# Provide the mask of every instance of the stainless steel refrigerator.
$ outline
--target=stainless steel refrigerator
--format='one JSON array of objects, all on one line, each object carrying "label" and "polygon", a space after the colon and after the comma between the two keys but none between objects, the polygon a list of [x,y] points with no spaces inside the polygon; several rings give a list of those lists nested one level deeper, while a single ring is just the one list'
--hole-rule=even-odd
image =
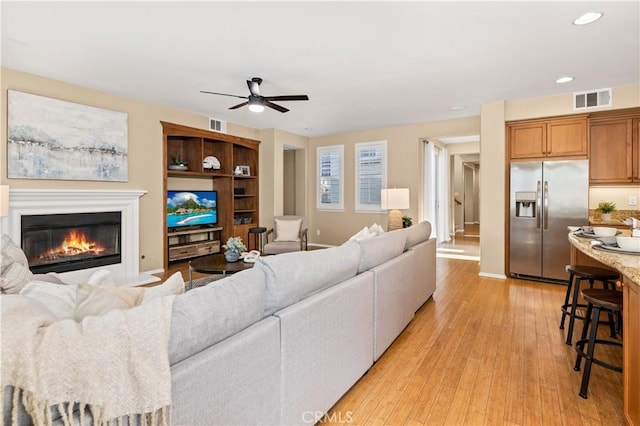
[{"label": "stainless steel refrigerator", "polygon": [[570,261],[570,247],[567,226],[578,226],[588,224],[588,205],[589,173],[588,160],[572,160],[566,161],[524,162],[512,163],[510,173],[510,233],[509,270],[511,276],[549,280],[566,280],[568,276],[564,268]]}]

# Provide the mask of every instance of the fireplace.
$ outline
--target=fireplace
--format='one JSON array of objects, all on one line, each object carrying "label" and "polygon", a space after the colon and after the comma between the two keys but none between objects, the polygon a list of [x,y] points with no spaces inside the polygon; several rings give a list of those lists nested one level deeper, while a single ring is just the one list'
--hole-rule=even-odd
[{"label": "fireplace", "polygon": [[[0,231],[8,234],[13,241],[22,245],[22,218],[26,216],[59,215],[82,213],[93,213],[114,212],[120,215],[121,223],[118,239],[102,242],[108,246],[116,247],[120,257],[120,262],[101,266],[91,267],[60,273],[60,277],[65,283],[74,284],[86,282],[95,271],[106,269],[111,272],[116,281],[116,285],[129,286],[141,285],[159,281],[157,277],[147,272],[139,272],[139,259],[145,256],[140,253],[139,240],[139,198],[147,192],[140,190],[94,190],[40,189],[15,189],[10,189],[9,216],[0,218]],[[83,223],[72,223],[73,225],[87,225]],[[96,235],[90,234],[88,239],[92,239]]]},{"label": "fireplace", "polygon": [[26,215],[21,216],[21,246],[27,257],[30,270],[35,273],[58,272],[64,272],[121,263],[121,212],[95,212],[89,213]]}]

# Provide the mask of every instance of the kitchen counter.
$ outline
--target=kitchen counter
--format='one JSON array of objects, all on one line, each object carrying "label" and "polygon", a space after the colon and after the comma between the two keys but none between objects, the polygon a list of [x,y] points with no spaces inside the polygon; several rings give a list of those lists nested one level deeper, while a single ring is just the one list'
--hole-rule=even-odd
[{"label": "kitchen counter", "polygon": [[579,237],[569,234],[569,240],[573,246],[583,253],[592,258],[609,267],[617,270],[631,280],[635,284],[640,286],[640,255],[620,254],[602,250],[595,249],[590,245],[591,239]]}]

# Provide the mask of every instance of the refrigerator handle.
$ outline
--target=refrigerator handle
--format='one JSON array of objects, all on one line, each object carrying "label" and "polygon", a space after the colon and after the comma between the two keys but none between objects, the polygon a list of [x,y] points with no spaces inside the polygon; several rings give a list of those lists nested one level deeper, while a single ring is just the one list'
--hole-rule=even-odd
[{"label": "refrigerator handle", "polygon": [[543,220],[544,225],[544,229],[548,229],[548,213],[549,205],[548,207],[549,199],[549,186],[548,181],[545,181],[544,186],[544,216]]},{"label": "refrigerator handle", "polygon": [[537,181],[536,202],[536,229],[540,229],[541,222],[541,201],[542,201],[540,196],[541,194],[541,181]]}]

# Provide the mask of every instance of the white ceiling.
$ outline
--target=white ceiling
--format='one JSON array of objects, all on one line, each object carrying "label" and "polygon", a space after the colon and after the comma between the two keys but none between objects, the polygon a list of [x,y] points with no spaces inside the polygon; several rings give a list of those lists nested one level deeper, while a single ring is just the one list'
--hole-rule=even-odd
[{"label": "white ceiling", "polygon": [[[131,98],[155,103],[256,128],[277,128],[309,136],[478,115],[482,102],[517,99],[640,83],[640,9],[637,1],[501,2],[362,2],[14,2],[2,1],[2,66],[8,67]],[[227,110],[242,100],[199,93],[200,89],[244,96],[249,93],[245,81],[256,76],[263,78],[262,95],[308,94],[310,101],[279,103],[292,111],[284,114],[268,109],[257,115],[246,108]],[[603,19],[586,26],[572,26],[572,20],[591,9],[605,12]],[[575,76],[574,82],[558,85],[554,80],[563,75]],[[449,111],[453,105],[467,105],[463,111]]]}]

